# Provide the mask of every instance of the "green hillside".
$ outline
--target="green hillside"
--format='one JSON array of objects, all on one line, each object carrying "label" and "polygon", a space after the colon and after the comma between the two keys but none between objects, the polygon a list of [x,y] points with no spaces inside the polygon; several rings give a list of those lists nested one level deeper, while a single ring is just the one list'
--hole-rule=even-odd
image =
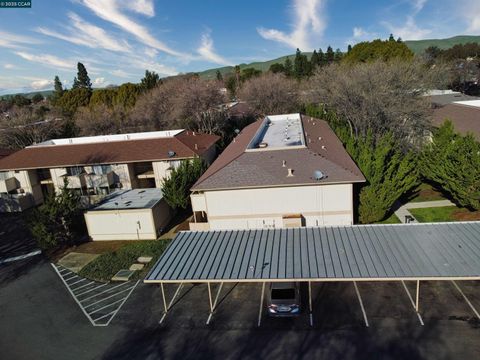
[{"label": "green hillside", "polygon": [[26,93],[19,93],[3,95],[0,95],[0,99],[7,99],[16,95],[20,95],[30,99],[36,94],[40,94],[45,97],[46,97],[50,96],[53,92],[53,90],[46,90],[42,91],[38,91]]},{"label": "green hillside", "polygon": [[[272,64],[277,63],[284,63],[288,56],[293,61],[295,57],[295,53],[290,55],[287,55],[276,59],[270,60],[263,62],[254,62],[247,64],[240,64],[240,69],[249,68],[253,67],[258,70],[265,71],[269,69]],[[234,67],[230,66],[225,66],[227,67],[215,68],[211,69],[200,72],[197,73],[201,78],[210,79],[215,79],[217,70],[219,70],[223,76],[224,75],[233,72]],[[302,54],[306,54],[309,59],[312,53],[310,52],[306,52]]]},{"label": "green hillside", "polygon": [[421,54],[425,49],[432,46],[436,46],[441,49],[447,49],[452,47],[455,45],[459,44],[472,43],[470,42],[480,43],[480,36],[466,36],[457,36],[445,39],[431,39],[411,41],[405,41],[405,43],[413,52],[417,54]]}]

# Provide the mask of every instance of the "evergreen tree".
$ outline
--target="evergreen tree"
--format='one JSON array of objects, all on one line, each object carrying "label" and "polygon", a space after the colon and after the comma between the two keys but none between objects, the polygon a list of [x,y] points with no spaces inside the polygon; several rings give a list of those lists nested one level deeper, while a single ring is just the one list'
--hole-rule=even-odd
[{"label": "evergreen tree", "polygon": [[335,51],[334,60],[335,62],[339,62],[343,57],[343,54],[340,49],[338,49]]},{"label": "evergreen tree", "polygon": [[311,66],[306,55],[302,54],[300,50],[297,47],[297,49],[294,61],[294,68],[293,72],[295,77],[298,79],[300,79],[311,74]]},{"label": "evergreen tree", "polygon": [[284,63],[284,67],[285,71],[284,71],[286,76],[292,76],[293,74],[293,65],[291,59],[290,61],[290,57],[287,57]]},{"label": "evergreen tree", "polygon": [[347,53],[350,53],[352,49],[352,47],[349,43],[347,50]]},{"label": "evergreen tree", "polygon": [[273,73],[285,73],[285,68],[283,64],[279,63],[274,63],[269,67],[269,71]]},{"label": "evergreen tree", "polygon": [[310,59],[310,62],[312,70],[314,70],[319,64],[319,58],[318,54],[316,50],[314,50]]},{"label": "evergreen tree", "polygon": [[319,48],[318,55],[318,64],[320,67],[326,65],[326,56],[322,50],[323,49]]},{"label": "evergreen tree", "polygon": [[326,53],[325,59],[326,57],[326,63],[330,64],[330,63],[334,62],[335,58],[335,54],[331,46],[328,46]]},{"label": "evergreen tree", "polygon": [[87,89],[91,91],[92,89],[92,85],[87,71],[85,67],[82,63],[78,62],[77,67],[77,77],[74,78],[72,89],[83,88]]},{"label": "evergreen tree", "polygon": [[388,41],[394,42],[395,40],[394,36],[392,35],[394,34],[390,34]]},{"label": "evergreen tree", "polygon": [[223,77],[221,72],[218,70],[216,72],[216,79],[219,81],[223,81]]},{"label": "evergreen tree", "polygon": [[205,171],[206,167],[202,160],[198,158],[196,158],[191,161],[183,161],[180,166],[172,170],[169,177],[162,180],[162,186],[163,196],[169,206],[175,209],[179,208],[186,209],[190,206],[190,189],[193,185],[203,173]]},{"label": "evergreen tree", "polygon": [[159,76],[156,72],[147,70],[145,72],[145,76],[141,79],[140,86],[140,87],[142,91],[146,91],[155,88],[160,82],[161,81]]},{"label": "evergreen tree", "polygon": [[62,96],[64,91],[63,86],[58,76],[55,76],[54,81],[54,94],[59,98]]}]

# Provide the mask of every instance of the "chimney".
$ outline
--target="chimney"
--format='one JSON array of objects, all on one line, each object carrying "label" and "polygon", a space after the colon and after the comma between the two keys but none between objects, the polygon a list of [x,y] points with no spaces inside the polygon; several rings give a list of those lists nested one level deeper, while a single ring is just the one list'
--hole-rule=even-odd
[{"label": "chimney", "polygon": [[283,160],[282,163],[282,167],[286,167],[286,160]]},{"label": "chimney", "polygon": [[289,168],[288,167],[288,172],[287,177],[293,177],[294,176],[293,173],[293,169]]},{"label": "chimney", "polygon": [[192,135],[195,136],[196,136],[196,135],[195,131],[192,131]]},{"label": "chimney", "polygon": [[194,145],[195,150],[198,150],[198,145],[196,142]]}]

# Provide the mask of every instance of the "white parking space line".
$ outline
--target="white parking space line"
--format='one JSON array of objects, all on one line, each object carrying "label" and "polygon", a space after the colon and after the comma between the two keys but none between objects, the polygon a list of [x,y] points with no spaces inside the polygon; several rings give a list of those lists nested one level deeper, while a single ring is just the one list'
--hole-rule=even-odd
[{"label": "white parking space line", "polygon": [[[52,266],[61,279],[70,294],[93,326],[108,326],[123,305],[135,289],[139,282],[133,282],[129,281],[124,283],[118,284],[107,283],[96,286],[97,282],[86,279],[75,280],[69,284],[68,280],[80,277],[69,270],[52,264]],[[79,283],[83,281],[90,281],[86,283],[75,288],[71,286]],[[89,296],[80,300],[79,296],[89,293]],[[93,286],[93,288],[88,289],[88,286]],[[77,291],[82,288],[87,290]]]},{"label": "white parking space line", "polygon": [[424,326],[424,323],[422,318],[419,312],[416,311],[415,303],[413,300],[413,298],[410,293],[404,281],[402,280],[401,282],[405,290],[413,308],[414,309],[417,316],[421,325]]},{"label": "white parking space line", "polygon": [[467,297],[461,289],[457,284],[456,282],[452,280],[453,285],[455,286],[460,293],[471,309],[475,314],[478,319],[480,319],[480,315],[479,313]]},{"label": "white parking space line", "polygon": [[359,302],[362,312],[364,319],[366,328],[367,327],[369,327],[369,324],[365,309],[363,303],[358,287],[356,282],[355,281],[353,282],[355,289]]}]

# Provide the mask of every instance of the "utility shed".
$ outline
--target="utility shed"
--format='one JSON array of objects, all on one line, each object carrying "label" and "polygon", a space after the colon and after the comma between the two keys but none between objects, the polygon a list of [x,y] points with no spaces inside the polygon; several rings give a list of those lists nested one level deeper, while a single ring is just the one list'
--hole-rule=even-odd
[{"label": "utility shed", "polygon": [[135,189],[118,191],[110,195],[103,200],[95,207],[89,210],[84,214],[87,227],[90,238],[95,241],[108,240],[155,240],[170,220],[172,216],[172,210],[163,198],[162,190],[157,188],[149,188],[147,189]]}]

